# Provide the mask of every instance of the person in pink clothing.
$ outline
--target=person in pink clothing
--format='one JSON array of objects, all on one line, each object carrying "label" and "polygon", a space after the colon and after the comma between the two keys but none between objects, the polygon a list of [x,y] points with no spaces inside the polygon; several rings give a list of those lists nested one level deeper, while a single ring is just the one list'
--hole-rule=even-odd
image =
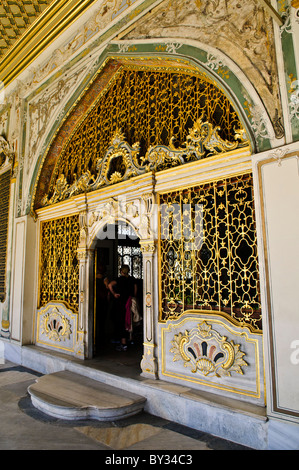
[{"label": "person in pink clothing", "polygon": [[129,299],[137,296],[137,284],[135,279],[129,275],[129,266],[125,265],[122,265],[118,279],[113,281],[109,283],[109,289],[112,294],[113,298],[113,308],[115,323],[115,331],[117,338],[120,342],[120,346],[116,349],[123,351],[127,351],[127,341],[129,328],[128,321],[126,325],[126,315],[128,307],[127,302],[131,300]]}]

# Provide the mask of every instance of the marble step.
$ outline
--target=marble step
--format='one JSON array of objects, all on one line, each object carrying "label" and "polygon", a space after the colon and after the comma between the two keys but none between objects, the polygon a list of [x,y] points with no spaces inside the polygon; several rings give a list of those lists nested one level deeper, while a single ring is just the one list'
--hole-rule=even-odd
[{"label": "marble step", "polygon": [[32,403],[39,410],[51,416],[62,419],[84,419],[89,418],[104,421],[111,421],[126,418],[142,411],[146,400],[144,397],[111,386],[69,371],[65,370],[40,377],[37,381],[28,388]]}]

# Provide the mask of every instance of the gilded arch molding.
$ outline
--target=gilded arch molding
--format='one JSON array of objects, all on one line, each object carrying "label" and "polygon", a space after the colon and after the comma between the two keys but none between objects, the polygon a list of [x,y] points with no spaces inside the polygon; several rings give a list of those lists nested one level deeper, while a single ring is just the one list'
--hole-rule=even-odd
[{"label": "gilded arch molding", "polygon": [[[93,78],[89,83],[83,83],[76,94],[68,103],[59,116],[64,116],[60,122],[56,122],[50,132],[43,147],[47,150],[38,156],[34,174],[31,181],[29,192],[31,196],[30,206],[33,216],[37,207],[36,203],[47,191],[48,185],[59,156],[69,141],[70,137],[93,107],[101,93],[121,68],[133,65],[141,67],[158,68],[163,68],[171,67],[190,72],[202,73],[216,84],[230,100],[237,112],[250,140],[251,150],[271,148],[271,140],[268,136],[273,134],[270,121],[262,104],[254,94],[252,87],[244,88],[248,83],[243,84],[238,76],[225,64],[228,73],[224,75],[225,79],[219,75],[219,67],[223,72],[223,64],[218,56],[213,56],[210,49],[204,51],[202,44],[172,43],[167,40],[157,42],[142,42],[135,44],[131,43],[115,42],[110,43],[98,59]],[[259,114],[263,116],[258,124],[260,132],[255,132],[256,120],[252,122],[252,110],[254,106],[259,106]]]}]

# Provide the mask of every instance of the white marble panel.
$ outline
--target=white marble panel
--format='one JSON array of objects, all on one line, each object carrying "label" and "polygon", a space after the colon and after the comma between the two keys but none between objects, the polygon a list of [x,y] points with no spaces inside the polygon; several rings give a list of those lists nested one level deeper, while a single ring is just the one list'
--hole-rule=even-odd
[{"label": "white marble panel", "polygon": [[48,304],[37,311],[37,331],[36,344],[40,346],[58,350],[65,353],[75,353],[77,330],[77,315],[75,314],[62,303],[58,302],[49,302]]},{"label": "white marble panel", "polygon": [[275,161],[271,160],[262,165],[262,187],[264,199],[264,215],[266,231],[265,236],[266,259],[268,264],[268,275],[270,344],[272,348],[272,366],[271,371],[273,375],[271,403],[273,413],[284,413],[298,419],[299,413],[299,362],[298,358],[299,342],[299,316],[298,312],[299,298],[299,273],[298,269],[299,253],[299,225],[298,216],[299,194],[299,160],[297,154],[291,154],[281,160]]},{"label": "white marble panel", "polygon": [[252,333],[249,328],[236,326],[223,316],[213,313],[198,313],[194,312],[185,314],[175,321],[171,320],[159,325],[160,331],[160,373],[161,379],[183,384],[193,387],[200,390],[204,390],[224,396],[236,398],[264,406],[264,390],[263,367],[262,334]]}]

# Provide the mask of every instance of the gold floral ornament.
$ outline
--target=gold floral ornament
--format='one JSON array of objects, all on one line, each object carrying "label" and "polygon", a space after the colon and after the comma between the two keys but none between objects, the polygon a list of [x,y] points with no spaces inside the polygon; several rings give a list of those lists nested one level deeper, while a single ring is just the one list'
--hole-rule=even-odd
[{"label": "gold floral ornament", "polygon": [[139,152],[139,143],[135,143],[132,147],[127,143],[124,136],[120,130],[117,130],[103,158],[98,158],[96,168],[97,174],[93,176],[89,170],[83,174],[72,184],[68,184],[66,177],[61,173],[57,179],[52,196],[45,195],[42,201],[43,206],[53,204],[66,199],[77,194],[98,189],[103,186],[114,184],[142,173],[142,169],[138,164],[137,160]]},{"label": "gold floral ornament", "polygon": [[222,139],[219,134],[220,129],[219,125],[215,127],[201,116],[189,130],[186,140],[181,147],[175,146],[175,140],[172,136],[168,147],[161,145],[157,145],[149,149],[146,156],[143,160],[149,164],[152,169],[164,169],[165,167],[181,165],[189,161],[193,161],[233,150],[239,147],[250,145],[244,128],[234,129],[235,133],[234,142]]},{"label": "gold floral ornament", "polygon": [[232,371],[244,375],[241,366],[245,366],[249,365],[243,359],[244,354],[240,349],[240,345],[228,340],[226,336],[222,336],[207,323],[204,320],[197,328],[193,328],[190,332],[187,330],[174,336],[172,343],[173,347],[170,352],[174,353],[174,357],[173,361],[184,360],[184,367],[191,367],[191,373],[197,372],[205,376],[217,376],[215,377],[231,376]]},{"label": "gold floral ornament", "polygon": [[134,143],[132,147],[127,143],[125,137],[119,129],[115,134],[108,149],[107,150],[103,159],[98,159],[97,164],[98,175],[94,185],[97,187],[117,183],[121,181],[140,174],[140,169],[137,162],[139,151],[139,142]]},{"label": "gold floral ornament", "polygon": [[189,132],[185,143],[180,147],[176,147],[173,136],[170,140],[169,146],[161,145],[156,145],[148,149],[145,156],[140,156],[140,146],[138,141],[130,146],[121,130],[116,131],[104,156],[97,159],[96,174],[92,174],[89,170],[83,174],[70,185],[63,173],[58,176],[51,198],[47,193],[42,201],[42,206],[53,204],[80,193],[97,190],[101,187],[117,183],[150,171],[158,171],[217,154],[229,151],[249,144],[244,128],[235,130],[235,141],[222,140],[219,134],[220,127],[214,127],[210,123],[199,118]]},{"label": "gold floral ornament", "polygon": [[55,341],[59,341],[69,339],[71,334],[71,328],[69,320],[63,315],[59,311],[55,306],[51,311],[43,316],[42,321],[42,334],[48,335],[49,340]]},{"label": "gold floral ornament", "polygon": [[[236,149],[239,145],[237,138],[239,138],[241,134],[237,132],[234,143],[227,140],[223,140],[219,135],[219,131],[222,129],[218,126],[215,127],[207,121],[203,121],[203,116],[201,116],[194,124],[193,128],[189,129],[189,133],[185,143],[185,149],[189,158],[193,153],[197,158],[199,157],[208,156],[229,151]],[[179,151],[184,151],[184,148],[180,148]]]}]

